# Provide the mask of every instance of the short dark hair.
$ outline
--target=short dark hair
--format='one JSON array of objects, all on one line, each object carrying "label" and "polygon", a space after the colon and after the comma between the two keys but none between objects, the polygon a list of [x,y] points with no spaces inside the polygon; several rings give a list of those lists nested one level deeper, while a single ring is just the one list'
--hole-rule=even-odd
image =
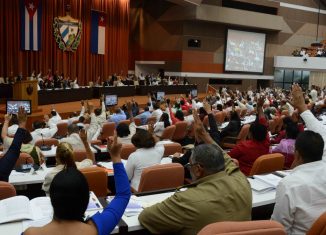
[{"label": "short dark hair", "polygon": [[249,130],[252,135],[252,138],[255,140],[260,142],[265,140],[266,139],[267,131],[267,127],[259,123],[253,123],[252,125],[251,123]]},{"label": "short dark hair", "polygon": [[33,124],[33,128],[34,130],[38,129],[43,128],[45,127],[45,123],[42,121],[34,121]]},{"label": "short dark hair", "polygon": [[297,124],[293,123],[288,123],[285,130],[286,130],[286,134],[287,138],[294,139],[296,139],[299,133],[299,130]]},{"label": "short dark hair", "polygon": [[102,111],[100,108],[96,108],[94,111],[95,115],[97,116],[101,115]]},{"label": "short dark hair", "polygon": [[176,118],[182,121],[184,120],[184,115],[182,111],[181,110],[177,110],[175,116]]},{"label": "short dark hair", "polygon": [[220,148],[219,149],[216,145],[210,144],[202,144],[195,147],[192,153],[191,158],[193,164],[195,163],[199,163],[207,172],[212,174],[221,171],[225,169],[225,162],[224,158],[223,153]]},{"label": "short dark hair", "polygon": [[132,136],[131,141],[133,145],[137,148],[151,148],[155,146],[155,141],[153,135],[146,130],[141,129],[137,129],[136,133]]},{"label": "short dark hair", "polygon": [[125,137],[126,137],[130,134],[129,125],[125,123],[119,123],[116,128],[117,134],[120,138]]},{"label": "short dark hair", "polygon": [[14,125],[14,124],[18,125],[19,123],[18,118],[16,114],[12,114],[9,125]]},{"label": "short dark hair", "polygon": [[50,195],[51,203],[53,207],[54,215],[54,219],[61,220],[70,220],[83,221],[83,217],[89,201],[89,189],[87,181],[84,175],[80,171],[75,168],[68,167],[61,171],[54,177],[49,189]]},{"label": "short dark hair", "polygon": [[79,127],[75,124],[69,124],[67,130],[68,128],[68,133],[70,134],[75,133],[79,133]]},{"label": "short dark hair", "polygon": [[79,122],[83,123],[85,121],[85,117],[84,116],[80,116],[78,120]]},{"label": "short dark hair", "polygon": [[28,131],[26,131],[24,136],[23,139],[22,143],[25,144],[26,144],[30,143],[33,139],[33,138],[30,132]]},{"label": "short dark hair", "polygon": [[145,107],[144,108],[145,113],[147,111],[149,111],[149,107],[147,106]]},{"label": "short dark hair", "polygon": [[51,116],[56,116],[57,114],[58,113],[54,110],[51,111]]},{"label": "short dark hair", "polygon": [[307,131],[301,132],[298,136],[295,143],[295,148],[299,153],[302,158],[305,164],[306,163],[322,160],[323,153],[324,147],[324,142],[320,134],[309,130]]}]

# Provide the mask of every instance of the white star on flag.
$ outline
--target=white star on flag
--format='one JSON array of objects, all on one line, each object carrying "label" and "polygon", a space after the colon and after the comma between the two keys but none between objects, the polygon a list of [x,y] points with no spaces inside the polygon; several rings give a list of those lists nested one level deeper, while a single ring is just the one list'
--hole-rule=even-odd
[{"label": "white star on flag", "polygon": [[100,18],[101,23],[102,22],[104,21],[104,17],[102,15]]},{"label": "white star on flag", "polygon": [[33,3],[31,3],[33,2],[29,3],[29,8],[32,10],[35,8]]}]

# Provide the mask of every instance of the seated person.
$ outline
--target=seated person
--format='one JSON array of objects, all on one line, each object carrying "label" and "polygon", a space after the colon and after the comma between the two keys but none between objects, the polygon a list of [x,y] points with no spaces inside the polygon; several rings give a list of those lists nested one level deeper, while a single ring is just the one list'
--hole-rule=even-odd
[{"label": "seated person", "polygon": [[170,113],[171,121],[172,119],[172,124],[176,124],[178,122],[184,121],[184,115],[182,111],[181,110],[177,110],[175,114],[172,111],[171,106],[169,109]]},{"label": "seated person", "polygon": [[169,115],[167,113],[163,113],[160,118],[159,121],[154,124],[154,134],[159,137],[161,137],[165,128],[171,125],[169,119]]},{"label": "seated person", "polygon": [[59,140],[60,143],[69,143],[72,147],[74,151],[85,151],[85,148],[83,143],[79,135],[79,130],[80,132],[79,126],[78,128],[77,124],[70,124],[68,127],[68,136]]},{"label": "seated person", "polygon": [[123,111],[123,110],[118,107],[115,108],[115,113],[109,116],[108,121],[109,122],[113,122],[117,125],[118,125],[120,121],[126,120],[127,118],[126,114]]},{"label": "seated person", "polygon": [[46,234],[50,235],[59,234],[77,234],[81,235],[92,234],[105,235],[110,234],[119,222],[129,201],[131,194],[128,179],[120,157],[121,149],[121,144],[116,143],[116,137],[114,143],[109,147],[111,158],[113,162],[114,174],[116,193],[115,197],[101,213],[97,213],[88,220],[84,222],[84,214],[87,208],[89,201],[89,189],[87,181],[84,175],[75,168],[71,167],[66,168],[58,173],[54,178],[50,188],[50,197],[54,212],[53,219],[50,223],[42,227],[29,227],[24,233],[24,235],[37,235]]},{"label": "seated person", "polygon": [[[27,115],[22,107],[21,106],[17,115],[19,124],[19,127],[11,143],[9,148],[0,159],[0,181],[3,181],[8,182],[9,178],[9,176],[15,165],[18,158],[19,158],[22,144],[24,143],[26,144],[30,142],[31,141],[31,137],[30,133],[26,130],[26,127]],[[7,125],[8,127],[9,119],[10,115],[5,115],[5,121],[4,126]]]},{"label": "seated person", "polygon": [[46,123],[49,128],[52,128],[58,124],[62,119],[60,115],[53,109],[51,112],[50,117],[48,115],[44,115],[44,118]]},{"label": "seated person", "polygon": [[275,207],[271,218],[281,223],[285,228],[287,234],[305,234],[310,229],[312,225],[319,216],[325,212],[326,200],[326,186],[326,163],[322,160],[324,145],[324,141],[320,135],[312,131],[306,131],[301,133],[300,133],[295,142],[295,158],[294,163],[296,166],[291,173],[291,174],[282,179],[278,185],[276,190]]},{"label": "seated person", "polygon": [[103,124],[106,122],[106,109],[104,101],[104,96],[102,95],[100,99],[101,108],[98,108],[94,109],[94,105],[92,103],[86,102],[88,113],[89,111],[90,119],[90,123],[87,129],[87,137],[88,141],[96,140],[98,136],[99,136],[102,129]]},{"label": "seated person", "polygon": [[237,112],[235,111],[231,111],[230,116],[230,121],[226,127],[221,131],[220,138],[222,139],[226,137],[237,137],[241,129],[241,121],[239,116]]},{"label": "seated person", "polygon": [[249,140],[243,141],[237,144],[229,153],[231,157],[238,160],[240,165],[240,169],[245,175],[249,175],[252,167],[255,160],[261,156],[269,153],[270,142],[267,130],[266,124],[267,122],[264,116],[264,113],[262,108],[264,103],[264,97],[261,97],[257,104],[257,110],[258,112],[257,119],[254,123],[250,125],[249,132]]},{"label": "seated person", "polygon": [[48,196],[51,183],[56,174],[65,169],[69,167],[72,167],[80,169],[92,166],[95,161],[94,153],[91,150],[89,145],[87,141],[87,135],[85,130],[81,130],[79,134],[82,141],[86,150],[87,159],[82,160],[84,161],[79,162],[75,162],[74,159],[74,154],[72,146],[68,143],[61,143],[57,146],[55,159],[56,157],[56,167],[52,168],[50,172],[49,171],[45,177],[42,187],[42,188]]},{"label": "seated person", "polygon": [[[179,190],[173,195],[161,203],[156,204],[143,210],[138,218],[141,224],[152,233],[157,234],[196,234],[205,226],[212,223],[220,221],[245,221],[251,219],[251,206],[252,202],[251,189],[245,176],[241,173],[239,169],[227,155],[210,139],[211,144],[205,144],[197,146],[194,150],[191,156],[190,161],[187,167],[190,171],[195,181],[194,183],[187,185],[187,189],[183,191]],[[208,132],[199,135],[206,135],[206,138],[210,138]],[[205,132],[204,127],[200,132]]]},{"label": "seated person", "polygon": [[286,134],[285,139],[282,139],[278,145],[273,148],[271,152],[274,153],[282,153],[285,157],[285,167],[290,168],[293,161],[294,160],[295,144],[296,139],[299,133],[299,131],[297,125],[293,123],[289,123],[286,127]]},{"label": "seated person", "polygon": [[46,127],[46,123],[42,121],[35,121],[33,124],[33,130],[31,133],[33,139],[32,140],[32,144],[33,144],[37,143],[35,142],[42,139],[43,138],[51,138],[55,135],[58,130],[57,125],[54,125],[48,128]]},{"label": "seated person", "polygon": [[151,115],[151,111],[150,113],[149,108],[147,105],[144,109],[144,112],[136,116],[135,118],[139,118],[141,121],[141,125],[145,125],[147,124],[147,120]]},{"label": "seated person", "polygon": [[[33,159],[35,164],[40,164],[40,162],[43,162],[43,155],[39,147],[35,146],[32,143],[32,136],[30,132],[26,131],[25,132],[24,143],[21,145],[20,152],[30,154]],[[1,133],[1,137],[3,141],[3,154],[4,154],[9,150],[11,145],[12,145],[14,138],[8,136],[8,124],[10,123],[11,115],[6,114],[5,116],[5,120]]]},{"label": "seated person", "polygon": [[8,136],[13,137],[15,134],[19,126],[18,119],[16,114],[12,114],[11,117],[8,129]]},{"label": "seated person", "polygon": [[118,141],[123,144],[130,144],[132,136],[136,133],[136,127],[133,116],[132,111],[132,105],[129,101],[126,106],[127,107],[127,111],[130,117],[130,121],[131,121],[130,125],[129,125],[125,123],[119,123],[116,129],[116,130],[118,137]]},{"label": "seated person", "polygon": [[157,143],[158,139],[151,134],[151,133],[147,131],[142,129],[138,129],[131,139],[132,144],[138,149],[135,152],[131,153],[129,157],[126,165],[126,169],[128,177],[131,183],[130,184],[133,189],[138,190],[138,188],[140,181],[142,170],[147,167],[155,165],[160,163],[164,153],[164,147],[161,143]]}]

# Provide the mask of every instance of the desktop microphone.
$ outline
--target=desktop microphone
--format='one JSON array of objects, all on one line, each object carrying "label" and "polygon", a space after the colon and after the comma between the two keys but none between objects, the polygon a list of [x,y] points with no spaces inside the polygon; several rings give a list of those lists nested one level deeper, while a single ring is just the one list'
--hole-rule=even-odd
[{"label": "desktop microphone", "polygon": [[39,148],[43,151],[47,151],[51,150],[51,146],[46,146],[44,141],[43,134],[44,133],[41,133],[42,141],[42,146]]}]

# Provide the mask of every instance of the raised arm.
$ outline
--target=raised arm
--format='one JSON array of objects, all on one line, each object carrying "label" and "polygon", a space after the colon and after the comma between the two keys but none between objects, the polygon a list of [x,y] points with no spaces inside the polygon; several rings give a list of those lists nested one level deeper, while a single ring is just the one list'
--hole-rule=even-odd
[{"label": "raised arm", "polygon": [[17,160],[19,158],[21,146],[23,141],[28,133],[28,132],[25,128],[27,119],[27,115],[24,110],[24,108],[20,107],[19,110],[18,115],[19,127],[15,135],[12,143],[5,155],[1,158],[0,159],[0,181],[8,181],[10,173],[14,167]]},{"label": "raised arm", "polygon": [[114,172],[114,176],[116,191],[115,198],[111,202],[104,210],[101,214],[99,213],[95,214],[88,223],[91,225],[96,226],[98,234],[109,234],[113,230],[120,220],[128,204],[131,194],[128,178],[120,157],[121,152],[122,144],[117,142],[117,137],[116,132],[113,139],[108,141],[108,146],[113,164]]},{"label": "raised arm", "polygon": [[6,114],[4,118],[5,118],[1,134],[1,138],[4,140],[7,136],[8,138],[8,131],[9,123],[11,119],[11,114]]},{"label": "raised arm", "polygon": [[95,162],[95,156],[93,152],[92,152],[89,144],[87,140],[87,134],[85,130],[83,128],[81,131],[80,129],[79,135],[81,139],[86,150],[86,155],[88,160],[89,158],[94,164]]}]

